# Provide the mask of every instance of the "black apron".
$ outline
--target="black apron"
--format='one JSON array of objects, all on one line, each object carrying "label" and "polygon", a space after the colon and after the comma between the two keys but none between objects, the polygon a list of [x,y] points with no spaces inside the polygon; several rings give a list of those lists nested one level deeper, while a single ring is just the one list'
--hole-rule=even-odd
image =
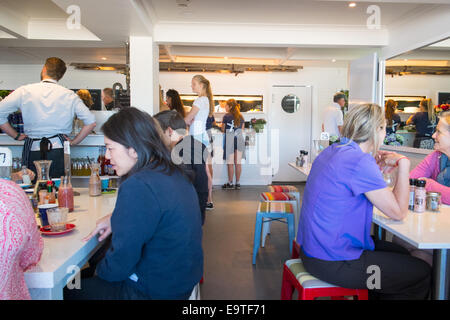
[{"label": "black apron", "polygon": [[[26,165],[28,168],[36,173],[37,171],[33,161],[40,160],[52,160],[52,163],[50,167],[50,178],[59,178],[64,175],[64,142],[66,139],[63,134],[59,134],[49,137],[45,137],[41,139],[33,139],[26,137],[24,145],[22,155],[22,165]],[[63,147],[57,149],[53,149],[50,139],[55,138],[55,136],[59,138]],[[40,141],[40,151],[31,151],[32,145],[34,141]]]}]

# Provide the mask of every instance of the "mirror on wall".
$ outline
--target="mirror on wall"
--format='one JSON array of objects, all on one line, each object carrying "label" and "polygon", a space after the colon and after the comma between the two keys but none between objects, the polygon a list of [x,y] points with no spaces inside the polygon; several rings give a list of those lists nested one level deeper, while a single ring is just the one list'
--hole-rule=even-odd
[{"label": "mirror on wall", "polygon": [[385,144],[425,149],[434,149],[434,141],[431,136],[435,132],[440,113],[450,108],[450,38],[403,54],[386,61],[385,88],[385,112],[387,124]]},{"label": "mirror on wall", "polygon": [[293,94],[289,94],[285,96],[284,96],[281,102],[281,106],[283,110],[287,113],[294,113],[298,111],[300,107],[300,101],[299,97]]}]

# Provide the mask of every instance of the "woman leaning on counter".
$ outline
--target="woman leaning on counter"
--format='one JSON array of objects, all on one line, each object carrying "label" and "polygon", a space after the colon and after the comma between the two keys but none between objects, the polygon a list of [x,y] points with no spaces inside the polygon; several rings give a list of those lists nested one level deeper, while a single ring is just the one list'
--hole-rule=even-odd
[{"label": "woman leaning on counter", "polygon": [[421,178],[426,180],[426,191],[436,191],[441,193],[443,204],[450,204],[450,135],[450,111],[442,113],[436,131],[433,135],[435,142],[434,147],[435,151],[428,155],[415,169],[410,172],[410,178],[416,179]]},{"label": "woman leaning on counter", "polygon": [[[423,261],[409,255],[407,250],[398,245],[384,241],[374,240],[370,235],[374,205],[392,219],[402,220],[408,211],[409,190],[408,179],[410,161],[405,157],[395,153],[378,151],[384,139],[386,123],[381,106],[372,104],[356,106],[350,110],[345,119],[340,142],[333,145],[321,152],[314,162],[306,184],[300,218],[297,240],[301,247],[300,255],[307,271],[319,279],[341,287],[359,289],[367,289],[368,267],[375,265],[380,267],[381,288],[369,289],[370,298],[395,299],[426,299],[429,291],[431,268]],[[396,183],[392,191],[387,187],[380,170],[380,166],[390,170],[398,166]]]},{"label": "woman leaning on counter", "polygon": [[100,234],[99,241],[112,234],[111,247],[98,265],[94,277],[82,279],[80,289],[64,290],[64,299],[187,299],[203,275],[203,262],[201,218],[199,204],[195,189],[180,167],[176,166],[171,160],[170,152],[163,140],[164,135],[157,121],[146,113],[131,107],[112,115],[102,127],[105,136],[106,154],[121,180],[116,203],[113,213],[101,219],[86,240]]}]

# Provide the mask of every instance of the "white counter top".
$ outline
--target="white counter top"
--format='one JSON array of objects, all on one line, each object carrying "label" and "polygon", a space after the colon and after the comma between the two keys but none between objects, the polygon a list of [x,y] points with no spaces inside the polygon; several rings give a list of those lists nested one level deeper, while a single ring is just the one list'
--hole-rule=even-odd
[{"label": "white counter top", "polygon": [[295,162],[290,162],[289,165],[290,166],[307,177],[308,177],[311,170],[312,164],[313,163],[309,163],[308,162],[307,167],[300,167],[296,166]]},{"label": "white counter top", "polygon": [[111,213],[114,208],[116,200],[116,194],[103,195],[99,197],[89,197],[88,193],[88,189],[74,189],[82,194],[75,197],[75,210],[67,216],[69,220],[75,219],[72,223],[76,225],[76,229],[68,234],[57,236],[42,236],[44,243],[44,248],[40,262],[25,273],[25,280],[29,289],[33,299],[62,299],[62,289],[73,275],[68,268],[75,265],[81,267],[90,257],[94,252],[99,243],[96,237],[87,242],[81,240],[86,236],[95,228],[97,219]]},{"label": "white counter top", "polygon": [[374,207],[373,222],[419,249],[450,249],[450,206],[442,205],[439,213],[427,211],[423,213],[416,213],[409,210],[407,217],[402,221],[396,221],[387,217],[377,209]]},{"label": "white counter top", "polygon": [[[73,147],[82,146],[104,146],[104,135],[102,134],[90,134],[79,144],[75,146],[71,146]],[[24,141],[17,141],[10,137],[6,134],[1,132],[0,137],[0,146],[22,146],[24,143]]]}]

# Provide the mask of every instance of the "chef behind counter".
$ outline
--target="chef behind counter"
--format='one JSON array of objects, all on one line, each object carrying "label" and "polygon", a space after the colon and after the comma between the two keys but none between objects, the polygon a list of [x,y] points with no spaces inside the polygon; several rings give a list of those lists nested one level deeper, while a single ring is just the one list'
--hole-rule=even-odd
[{"label": "chef behind counter", "polygon": [[[46,60],[41,72],[41,82],[22,86],[15,90],[0,102],[0,128],[11,137],[19,141],[25,140],[22,156],[22,164],[27,166],[31,171],[36,171],[33,161],[38,160],[53,160],[49,175],[53,178],[64,176],[64,141],[70,141],[71,146],[81,142],[96,126],[95,118],[79,97],[72,91],[58,84],[66,71],[66,65],[63,60],[56,57],[51,57]],[[24,134],[18,133],[8,122],[8,115],[18,109],[22,112],[24,127]],[[85,124],[80,132],[71,141],[68,136],[72,131],[73,120],[75,115]]]}]

